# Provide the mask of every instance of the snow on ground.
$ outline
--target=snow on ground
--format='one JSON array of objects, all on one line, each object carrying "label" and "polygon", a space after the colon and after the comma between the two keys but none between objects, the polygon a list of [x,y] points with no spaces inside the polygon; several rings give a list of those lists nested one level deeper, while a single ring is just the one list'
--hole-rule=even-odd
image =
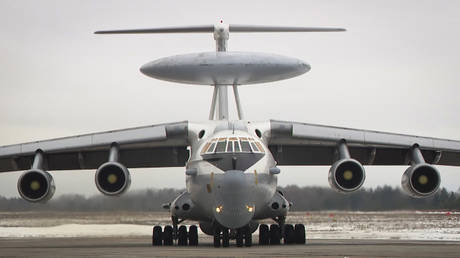
[{"label": "snow on ground", "polygon": [[[380,239],[423,240],[445,240],[460,241],[460,212],[414,212],[410,211],[394,212],[355,212],[329,211],[327,212],[294,212],[287,218],[287,223],[305,223],[308,239]],[[165,225],[169,223],[169,215],[164,213],[73,213],[4,213],[0,214],[0,238],[46,237],[50,238],[57,237],[103,237],[112,236],[116,237],[131,236],[150,236],[152,231],[152,225]],[[272,221],[263,221],[268,224]]]}]

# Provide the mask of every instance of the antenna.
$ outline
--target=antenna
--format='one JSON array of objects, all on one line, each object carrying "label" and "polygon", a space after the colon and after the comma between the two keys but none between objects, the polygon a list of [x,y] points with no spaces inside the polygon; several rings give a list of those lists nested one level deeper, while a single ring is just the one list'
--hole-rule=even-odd
[{"label": "antenna", "polygon": [[283,32],[336,32],[347,31],[342,28],[303,27],[281,26],[249,25],[226,24],[221,20],[214,25],[203,25],[138,29],[96,31],[95,34],[143,34],[172,33],[212,33],[216,44],[216,53],[203,53],[169,57],[151,62],[141,67],[140,71],[150,77],[170,81],[191,84],[205,84],[214,86],[212,101],[209,116],[209,120],[217,119],[222,120],[228,120],[228,86],[232,85],[239,119],[244,119],[237,85],[267,82],[290,78],[304,73],[310,70],[310,66],[302,61],[268,54],[235,52],[227,52],[230,32],[234,33]]}]

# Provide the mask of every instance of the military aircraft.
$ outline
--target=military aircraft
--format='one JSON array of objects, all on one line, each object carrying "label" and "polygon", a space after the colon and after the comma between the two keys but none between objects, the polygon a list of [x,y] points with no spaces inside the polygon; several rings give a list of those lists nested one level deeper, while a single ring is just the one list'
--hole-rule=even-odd
[{"label": "military aircraft", "polygon": [[[152,245],[198,245],[198,226],[179,225],[184,221],[197,221],[202,232],[214,236],[214,247],[228,247],[230,239],[235,239],[237,246],[252,246],[252,233],[259,229],[259,245],[292,244],[305,244],[305,227],[301,224],[292,225],[285,222],[291,204],[277,188],[277,176],[280,172],[280,166],[291,165],[330,165],[328,180],[332,188],[344,193],[358,191],[365,181],[365,171],[363,165],[410,165],[402,176],[401,183],[404,190],[413,197],[426,197],[434,194],[440,187],[440,174],[434,164],[460,166],[460,141],[285,121],[251,121],[244,119],[237,86],[276,81],[300,75],[310,70],[310,66],[301,60],[272,54],[247,52],[231,52],[226,50],[230,33],[271,32],[337,32],[346,30],[339,28],[292,27],[241,25],[229,25],[222,22],[212,25],[107,31],[97,31],[96,34],[164,33],[213,33],[216,44],[216,51],[166,57],[143,65],[140,70],[143,74],[158,79],[181,83],[213,86],[213,93],[208,121],[201,122],[183,121],[19,144],[0,147],[0,172],[25,170],[18,180],[17,188],[21,197],[30,202],[43,202],[49,200],[55,192],[55,184],[48,170],[96,169],[95,183],[99,191],[106,195],[115,196],[126,192],[130,184],[129,168],[162,167],[185,167],[186,191],[170,203],[163,205],[171,213],[171,225],[153,227]],[[228,87],[233,89],[238,117],[237,121],[229,119]],[[262,219],[273,219],[274,225],[258,224]]]}]

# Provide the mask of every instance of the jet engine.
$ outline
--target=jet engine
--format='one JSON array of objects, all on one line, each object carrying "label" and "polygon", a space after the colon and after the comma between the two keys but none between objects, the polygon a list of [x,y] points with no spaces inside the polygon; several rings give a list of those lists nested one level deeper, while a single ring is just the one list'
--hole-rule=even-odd
[{"label": "jet engine", "polygon": [[358,190],[363,184],[365,180],[365,171],[363,166],[356,160],[351,158],[348,148],[344,140],[343,140],[338,143],[337,147],[338,161],[335,162],[330,169],[328,179],[330,186],[334,189],[340,192],[352,192]]},{"label": "jet engine", "polygon": [[406,193],[413,197],[417,197],[417,198],[430,196],[437,192],[439,188],[440,184],[440,175],[437,169],[431,165],[424,163],[426,164],[420,164],[414,165],[408,168],[404,173],[402,177],[401,182],[402,187]]},{"label": "jet engine", "polygon": [[333,164],[329,171],[328,181],[331,187],[336,190],[340,192],[352,192],[358,190],[363,184],[365,180],[365,171],[362,165],[356,160],[348,158],[339,160]]},{"label": "jet engine", "polygon": [[119,195],[123,193],[129,188],[131,181],[129,172],[127,168],[123,165],[118,162],[119,154],[119,146],[115,143],[110,147],[109,161],[101,165],[97,170],[95,174],[95,182],[97,187],[100,192],[106,195],[112,196]]},{"label": "jet engine", "polygon": [[411,165],[405,172],[402,177],[401,182],[402,187],[406,193],[413,197],[421,198],[422,197],[427,197],[433,195],[439,189],[440,183],[440,176],[438,170],[433,166],[426,163],[419,147],[416,143],[410,150]]},{"label": "jet engine", "polygon": [[51,175],[43,169],[44,159],[45,159],[44,154],[42,150],[37,150],[34,157],[33,162],[31,169],[23,173],[20,177],[17,185],[18,191],[22,198],[30,202],[45,202],[52,198],[54,194],[55,190],[55,186],[54,181]]},{"label": "jet engine", "polygon": [[55,190],[55,186],[54,181],[51,175],[47,172],[43,170],[39,169],[31,169],[31,170],[24,172],[20,177],[17,185],[20,196],[24,199],[30,202],[45,202],[52,198],[54,194]]},{"label": "jet engine", "polygon": [[129,188],[131,180],[129,172],[127,168],[121,164],[117,162],[107,162],[100,166],[97,170],[95,176],[95,182],[97,187],[100,192],[106,195],[112,196],[121,194],[125,192]]}]

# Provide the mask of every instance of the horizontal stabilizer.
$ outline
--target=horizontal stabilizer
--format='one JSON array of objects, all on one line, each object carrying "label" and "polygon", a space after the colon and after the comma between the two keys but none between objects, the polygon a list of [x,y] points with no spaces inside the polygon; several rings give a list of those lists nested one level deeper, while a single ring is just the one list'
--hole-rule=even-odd
[{"label": "horizontal stabilizer", "polygon": [[[110,30],[96,31],[95,34],[133,34],[156,33],[196,33],[215,32],[215,25],[196,25],[194,26],[166,27],[153,28],[139,29],[115,30]],[[310,27],[275,26],[253,25],[229,25],[229,32],[335,32],[346,31],[342,28],[332,28]]]},{"label": "horizontal stabilizer", "polygon": [[345,29],[341,28],[332,28],[310,27],[302,27],[280,26],[276,26],[244,25],[229,25],[229,31],[232,32],[335,32],[346,31]]},{"label": "horizontal stabilizer", "polygon": [[151,28],[143,29],[139,29],[117,30],[112,30],[96,31],[95,34],[132,34],[155,33],[196,33],[213,32],[214,30],[214,25],[198,25],[194,26],[170,27]]}]

